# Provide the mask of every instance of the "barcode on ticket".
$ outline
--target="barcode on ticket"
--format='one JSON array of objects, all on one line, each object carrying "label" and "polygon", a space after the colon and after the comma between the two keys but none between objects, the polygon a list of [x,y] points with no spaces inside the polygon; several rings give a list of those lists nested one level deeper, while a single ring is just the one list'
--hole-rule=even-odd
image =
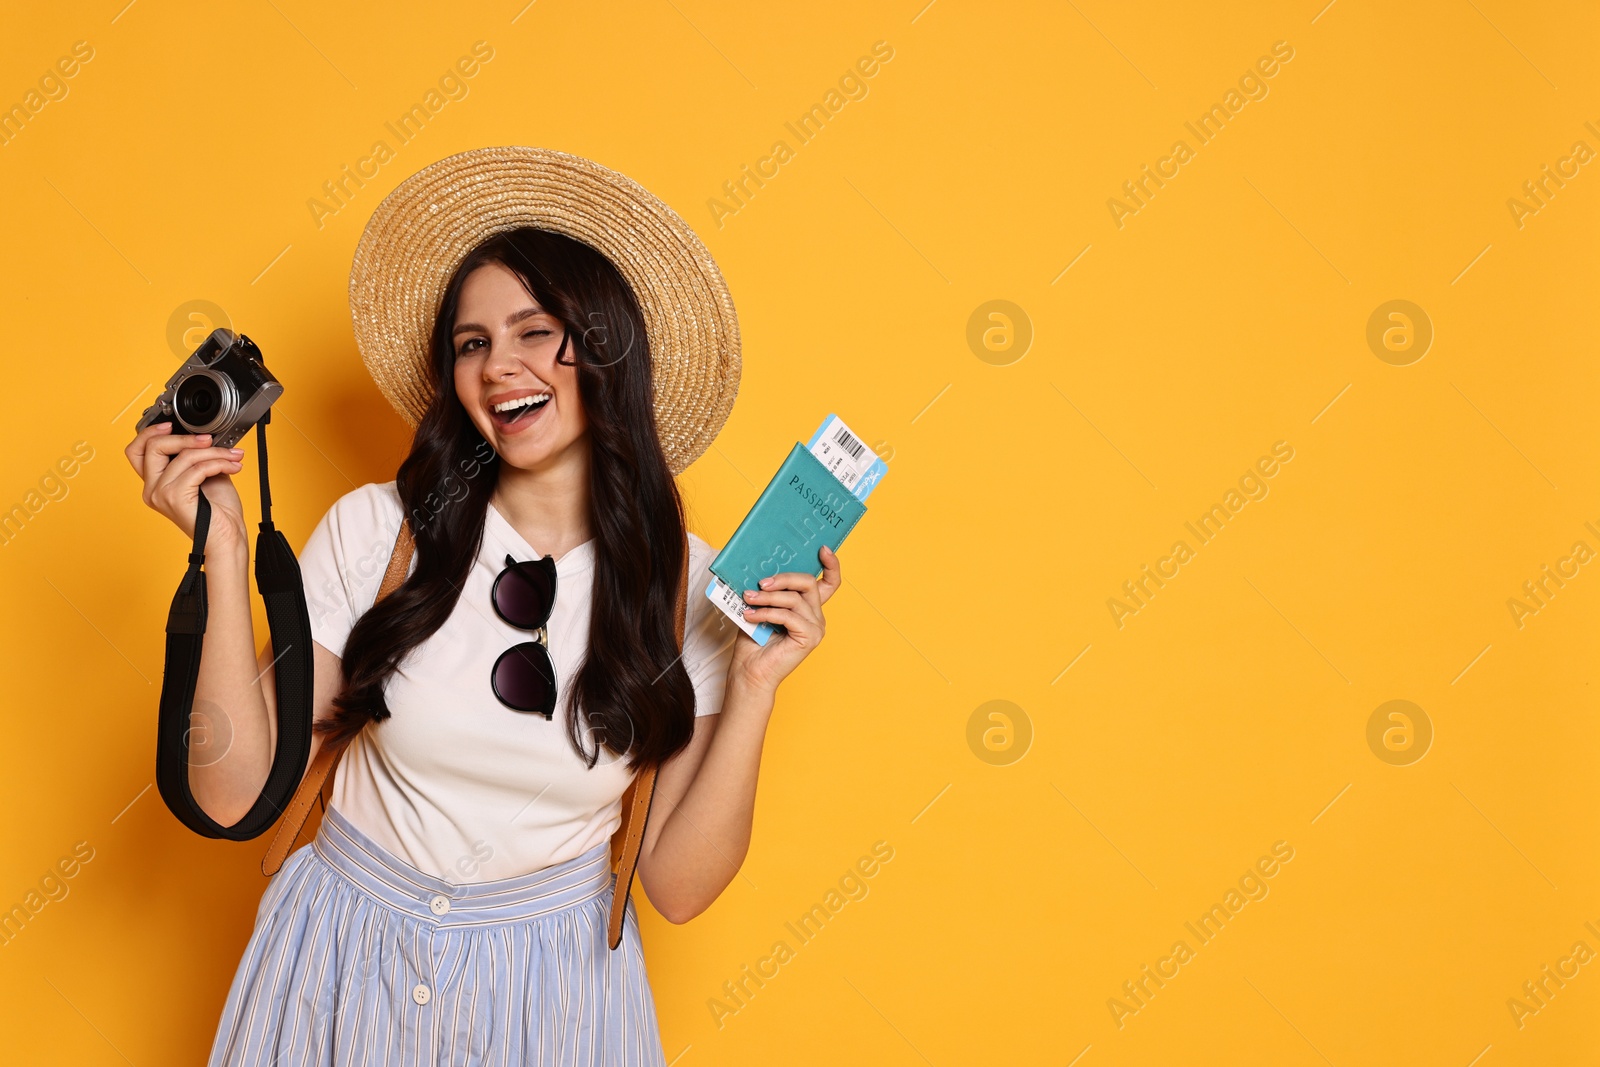
[{"label": "barcode on ticket", "polygon": [[808,443],[807,448],[857,499],[864,501],[887,471],[887,466],[877,455],[866,447],[861,439],[849,429],[836,414],[830,413]]},{"label": "barcode on ticket", "polygon": [[836,428],[834,434],[834,440],[846,453],[859,462],[865,446],[856,438],[850,432],[841,422]]}]

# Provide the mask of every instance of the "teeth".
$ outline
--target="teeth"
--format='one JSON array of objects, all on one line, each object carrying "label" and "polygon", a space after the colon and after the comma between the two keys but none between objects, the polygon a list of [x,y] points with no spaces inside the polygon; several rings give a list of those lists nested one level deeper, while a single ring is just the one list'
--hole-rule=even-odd
[{"label": "teeth", "polygon": [[498,413],[508,412],[524,406],[534,405],[539,406],[549,401],[551,393],[535,394],[493,405],[492,410]]}]

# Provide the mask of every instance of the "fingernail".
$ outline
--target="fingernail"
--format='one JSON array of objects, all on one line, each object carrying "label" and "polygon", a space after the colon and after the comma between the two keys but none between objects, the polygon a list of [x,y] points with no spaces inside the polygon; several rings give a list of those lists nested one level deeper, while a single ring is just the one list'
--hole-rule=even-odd
[{"label": "fingernail", "polygon": [[760,580],[759,584],[763,589],[770,585],[773,579],[770,577],[768,577]]},{"label": "fingernail", "polygon": [[212,435],[208,433],[205,433],[197,435],[197,440],[204,441],[209,441]]},{"label": "fingernail", "polygon": [[746,589],[743,594],[746,599],[757,594],[757,590]]},{"label": "fingernail", "polygon": [[243,450],[240,448],[234,447],[236,448],[230,448],[230,453],[237,456],[242,456]]}]

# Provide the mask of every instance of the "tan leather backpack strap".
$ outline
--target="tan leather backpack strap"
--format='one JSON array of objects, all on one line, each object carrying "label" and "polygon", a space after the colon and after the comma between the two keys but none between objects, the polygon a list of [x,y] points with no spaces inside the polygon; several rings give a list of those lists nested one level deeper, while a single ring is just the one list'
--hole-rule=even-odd
[{"label": "tan leather backpack strap", "polygon": [[[340,742],[322,743],[285,812],[262,863],[262,874],[270,877],[278,872],[298,840],[314,804],[320,799],[325,809],[331,798],[334,770],[350,739]],[[374,602],[380,601],[404,582],[415,547],[408,521],[403,520],[393,550]]]},{"label": "tan leather backpack strap", "polygon": [[[652,765],[641,769],[622,797],[622,822],[611,840],[612,867],[616,874],[608,926],[608,941],[611,949],[616,949],[620,944],[627,903],[651,806],[658,767]],[[683,646],[688,589],[687,584],[690,547],[686,531],[683,549],[675,611],[675,634],[680,653]]]},{"label": "tan leather backpack strap", "polygon": [[347,743],[323,743],[309,768],[281,821],[262,863],[262,873],[269,877],[277,873],[294,847],[307,820],[312,806],[320,797],[325,782],[331,780],[331,774]]}]

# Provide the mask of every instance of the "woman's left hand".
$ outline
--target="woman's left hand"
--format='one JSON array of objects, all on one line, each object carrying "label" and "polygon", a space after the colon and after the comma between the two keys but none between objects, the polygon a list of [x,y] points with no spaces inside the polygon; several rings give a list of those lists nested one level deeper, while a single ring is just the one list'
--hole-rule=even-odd
[{"label": "woman's left hand", "polygon": [[802,572],[783,572],[762,580],[760,589],[743,593],[748,607],[744,616],[749,622],[775,624],[784,628],[773,633],[763,647],[745,635],[736,641],[730,670],[732,675],[755,688],[771,692],[823,639],[826,621],[820,608],[841,585],[839,558],[825,545],[817,554],[823,570],[821,578]]}]

